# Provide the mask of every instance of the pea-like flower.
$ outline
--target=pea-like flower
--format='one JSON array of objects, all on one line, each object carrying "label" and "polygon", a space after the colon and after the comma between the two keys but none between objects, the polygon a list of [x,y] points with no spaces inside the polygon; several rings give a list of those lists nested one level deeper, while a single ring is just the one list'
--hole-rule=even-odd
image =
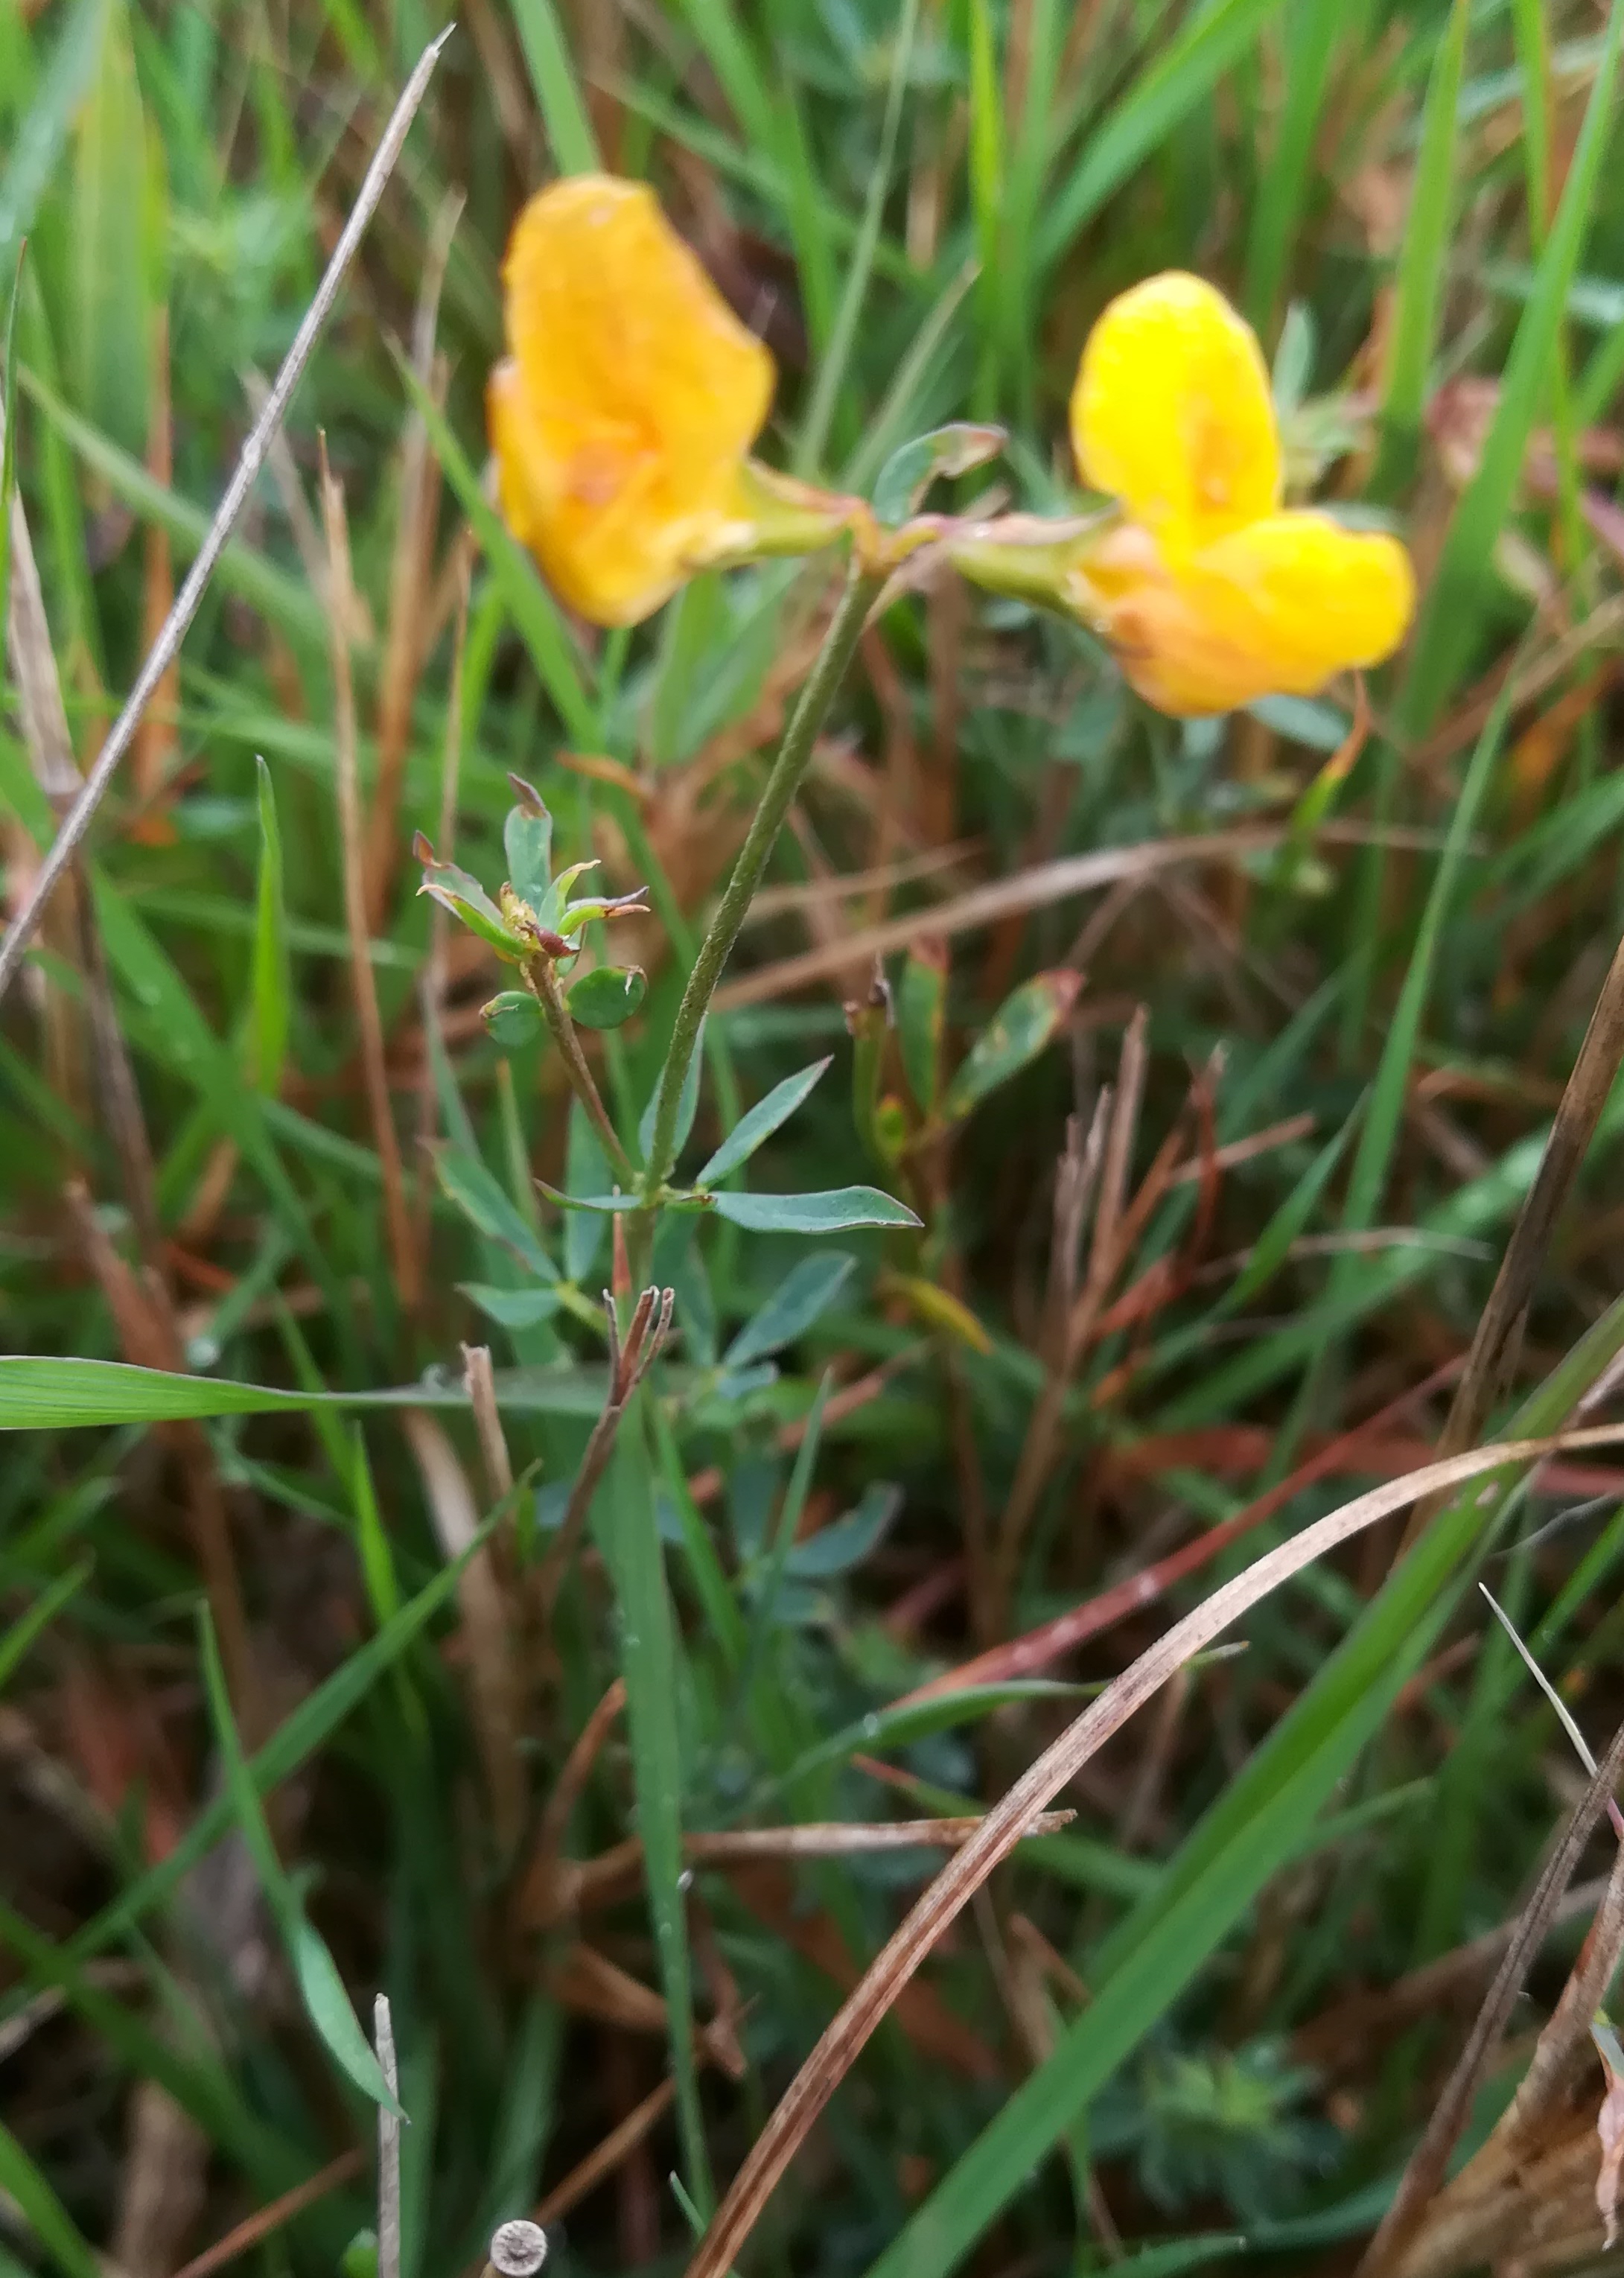
[{"label": "pea-like flower", "polygon": [[790,484],[756,466],[747,455],[768,414],[775,377],[771,355],[728,307],[645,184],[585,174],[558,180],[529,201],[513,230],[502,271],[509,356],[490,376],[487,410],[504,516],[562,600],[599,625],[629,625],[646,617],[699,569],[767,552],[812,550],[850,524],[851,504]]},{"label": "pea-like flower", "polygon": [[1086,345],[1071,403],[1071,436],[1082,479],[1117,501],[1121,513],[1062,544],[1033,547],[1031,522],[1010,530],[1017,555],[1024,531],[1031,568],[1023,576],[1012,557],[1000,564],[996,524],[952,550],[969,576],[1054,601],[1087,623],[1112,646],[1126,679],[1155,707],[1178,716],[1219,714],[1269,693],[1313,694],[1340,669],[1377,664],[1399,645],[1414,609],[1414,579],[1405,548],[1386,534],[1353,531],[1321,511],[1283,508],[1283,459],[1266,369],[1255,336],[1217,291],[1194,276],[1168,271],[1132,288],[1108,305]]}]

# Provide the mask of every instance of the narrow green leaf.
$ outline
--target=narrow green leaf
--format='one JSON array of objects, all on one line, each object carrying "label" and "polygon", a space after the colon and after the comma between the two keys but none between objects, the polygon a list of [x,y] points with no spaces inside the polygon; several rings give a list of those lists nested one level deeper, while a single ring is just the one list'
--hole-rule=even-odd
[{"label": "narrow green leaf", "polygon": [[535,911],[540,911],[552,886],[553,818],[538,794],[517,776],[509,777],[518,800],[505,818],[503,837],[509,881],[521,898]]},{"label": "narrow green leaf", "polygon": [[1469,0],[1452,0],[1446,32],[1437,50],[1429,85],[1407,221],[1399,253],[1391,347],[1381,413],[1382,448],[1369,488],[1372,498],[1390,499],[1399,495],[1413,471],[1436,342],[1452,203],[1457,117],[1470,12]]},{"label": "narrow green leaf", "polygon": [[601,172],[602,162],[553,0],[510,0],[530,74],[560,173],[567,175]]},{"label": "narrow green leaf", "polygon": [[18,257],[12,249],[32,231],[41,200],[56,171],[95,73],[103,47],[107,0],[77,0],[62,27],[27,115],[15,135],[0,175],[0,256],[10,268]]},{"label": "narrow green leaf", "polygon": [[555,1285],[512,1291],[475,1282],[460,1282],[457,1288],[491,1320],[509,1330],[522,1330],[540,1326],[557,1316],[563,1301]]},{"label": "narrow green leaf", "polygon": [[1214,4],[1195,12],[1164,42],[1086,143],[1080,162],[1052,198],[1038,241],[1041,264],[1048,269],[1064,256],[1079,233],[1149,152],[1164,141],[1246,50],[1282,0],[1214,0]]},{"label": "narrow green leaf", "polygon": [[1290,261],[1305,207],[1315,140],[1328,88],[1332,55],[1348,17],[1345,0],[1299,0],[1287,20],[1285,99],[1277,121],[1274,146],[1254,192],[1246,270],[1246,302],[1254,327],[1267,335],[1285,284]]},{"label": "narrow green leaf", "polygon": [[198,1628],[204,1687],[224,1765],[225,1783],[233,1816],[253,1863],[269,1909],[278,1928],[315,2031],[338,2063],[370,2098],[400,2117],[399,2106],[389,2091],[376,2054],[366,2041],[326,1945],[304,1917],[300,1900],[284,1869],[237,1733],[211,1618],[206,1602],[198,1609]]},{"label": "narrow green leaf", "polygon": [[830,1055],[776,1084],[743,1117],[696,1175],[694,1184],[699,1188],[715,1185],[739,1167],[797,1110],[831,1064]]},{"label": "narrow green leaf", "polygon": [[568,738],[581,748],[591,750],[597,742],[597,713],[583,680],[577,651],[562,616],[532,563],[487,497],[477,475],[451,429],[443,412],[404,358],[396,356],[404,386],[423,419],[438,462],[484,552],[489,569]]},{"label": "narrow green leaf", "polygon": [[[608,1181],[608,1165],[591,1120],[577,1100],[571,1103],[567,1143],[566,1189],[570,1196],[602,1193]],[[563,1242],[565,1278],[578,1285],[583,1285],[600,1250],[605,1231],[593,1213],[568,1212],[564,1221]]]},{"label": "narrow green leaf", "polygon": [[92,1563],[87,1559],[73,1567],[41,1593],[32,1606],[0,1636],[0,1689],[3,1689],[32,1646],[81,1588],[92,1571]]},{"label": "narrow green leaf", "polygon": [[284,889],[283,852],[271,777],[264,758],[255,754],[256,791],[260,847],[255,921],[249,1050],[250,1079],[258,1091],[273,1097],[279,1089],[290,1033],[292,997],[291,964]]},{"label": "narrow green leaf", "polygon": [[72,2221],[46,2178],[7,2127],[0,2121],[0,2190],[15,2206],[25,2225],[51,2258],[64,2278],[101,2278],[101,2262]]},{"label": "narrow green leaf", "polygon": [[1036,976],[1013,991],[977,1040],[949,1087],[942,1112],[944,1121],[959,1120],[1039,1056],[1068,1019],[1081,985],[1080,975],[1064,968]]},{"label": "narrow green leaf", "polygon": [[512,1252],[524,1266],[545,1283],[557,1281],[557,1265],[496,1178],[477,1158],[451,1143],[442,1143],[433,1150],[437,1175],[445,1194],[481,1232]]},{"label": "narrow green leaf", "polygon": [[911,951],[905,959],[896,997],[897,1035],[904,1072],[919,1112],[927,1117],[934,1115],[941,1089],[948,971],[945,953],[940,944],[928,943]]},{"label": "narrow green leaf", "polygon": [[1537,265],[1535,287],[1516,331],[1500,386],[1496,412],[1474,478],[1454,509],[1436,570],[1426,592],[1412,644],[1410,666],[1399,701],[1397,731],[1400,741],[1419,737],[1431,726],[1470,657],[1492,581],[1494,547],[1513,500],[1529,440],[1552,371],[1561,333],[1566,302],[1589,223],[1609,137],[1624,25],[1624,9],[1614,5],[1556,217]]},{"label": "narrow green leaf", "polygon": [[683,1885],[682,1770],[676,1714],[678,1647],[656,1517],[642,1395],[638,1395],[622,1420],[604,1490],[598,1498],[599,1540],[613,1579],[620,1624],[638,1828],[643,1839],[644,1871],[662,1984],[668,2012],[672,2064],[677,2084],[678,2119],[690,2189],[708,2216],[713,2198],[693,2047],[692,1987]]},{"label": "narrow green leaf", "polygon": [[[24,363],[19,370],[19,386],[88,470],[105,481],[115,494],[139,516],[165,530],[179,556],[188,562],[202,547],[212,517],[155,479],[140,461],[70,408],[38,371]],[[222,589],[237,592],[286,635],[309,646],[326,647],[327,626],[321,607],[304,583],[293,577],[237,538],[228,542],[214,573]]]},{"label": "narrow green leaf", "polygon": [[717,1215],[750,1230],[811,1235],[831,1234],[866,1227],[919,1228],[921,1222],[908,1207],[874,1189],[861,1185],[810,1194],[780,1195],[719,1192],[711,1198]]},{"label": "narrow green leaf", "polygon": [[890,76],[878,152],[870,180],[861,226],[845,271],[845,283],[827,352],[820,363],[791,461],[792,472],[803,477],[814,476],[824,461],[873,270],[881,234],[917,28],[919,0],[903,0],[894,39]]},{"label": "narrow green leaf", "polygon": [[724,1357],[723,1366],[733,1372],[774,1354],[805,1334],[833,1301],[858,1264],[851,1253],[832,1250],[801,1260],[734,1338]]}]

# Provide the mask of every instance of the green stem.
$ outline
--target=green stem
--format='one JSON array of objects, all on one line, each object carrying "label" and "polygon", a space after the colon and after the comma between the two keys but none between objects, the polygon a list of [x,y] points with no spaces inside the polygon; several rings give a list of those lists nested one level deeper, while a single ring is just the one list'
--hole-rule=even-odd
[{"label": "green stem", "polygon": [[552,961],[544,955],[529,959],[522,967],[524,979],[539,1003],[562,1059],[572,1087],[603,1142],[613,1169],[627,1191],[637,1184],[637,1173],[604,1105],[559,986]]},{"label": "green stem", "polygon": [[766,864],[810,761],[816,740],[855,649],[881,579],[854,564],[817,659],[796,701],[764,791],[728,883],[698,952],[680,1004],[659,1085],[652,1135],[641,1188],[644,1216],[673,1168],[676,1120],[683,1086],[708,1006],[766,868]]}]

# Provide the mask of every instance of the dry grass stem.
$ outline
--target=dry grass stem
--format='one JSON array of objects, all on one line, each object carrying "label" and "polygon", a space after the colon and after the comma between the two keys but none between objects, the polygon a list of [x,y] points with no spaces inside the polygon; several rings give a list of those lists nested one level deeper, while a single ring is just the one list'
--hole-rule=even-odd
[{"label": "dry grass stem", "polygon": [[749,2153],[688,2267],[687,2278],[720,2278],[731,2268],[776,2184],[862,2048],[937,1939],[1056,1793],[1164,1683],[1237,1619],[1291,1577],[1369,1527],[1425,1496],[1503,1470],[1513,1472],[1567,1449],[1624,1443],[1624,1426],[1591,1428],[1543,1440],[1510,1442],[1449,1459],[1372,1490],[1306,1528],[1221,1587],[1130,1665],[1028,1769],[910,1911],[812,2052]]},{"label": "dry grass stem", "polygon": [[207,2278],[255,2248],[301,2213],[360,2174],[365,2162],[360,2150],[353,2148],[342,2153],[312,2176],[235,2226],[228,2234],[173,2274],[175,2278]]},{"label": "dry grass stem", "polygon": [[606,1402],[583,1453],[556,1539],[537,1572],[537,1596],[545,1617],[549,1619],[584,1530],[597,1487],[606,1467],[625,1410],[667,1338],[675,1304],[675,1291],[648,1288],[639,1296],[621,1341],[614,1298],[606,1291],[604,1300],[609,1335],[609,1380]]},{"label": "dry grass stem", "polygon": [[21,909],[0,944],[0,997],[13,979],[46,906],[83,838],[151,700],[177,654],[257,478],[270,438],[277,431],[393,170],[441,51],[454,27],[449,27],[428,44],[396,105],[321,281],[274,382],[265,409],[245,443],[227,489],[159,638],[151,646],[127,699],[62,826]]},{"label": "dry grass stem", "polygon": [[[489,1542],[467,1557],[458,1586],[458,1601],[466,1642],[469,1694],[492,1813],[492,1832],[499,1853],[507,1859],[519,1839],[525,1805],[519,1682],[506,1596]],[[402,1426],[414,1456],[443,1555],[449,1561],[463,1556],[477,1536],[480,1518],[477,1502],[454,1448],[438,1419],[421,1409],[402,1410]]]}]

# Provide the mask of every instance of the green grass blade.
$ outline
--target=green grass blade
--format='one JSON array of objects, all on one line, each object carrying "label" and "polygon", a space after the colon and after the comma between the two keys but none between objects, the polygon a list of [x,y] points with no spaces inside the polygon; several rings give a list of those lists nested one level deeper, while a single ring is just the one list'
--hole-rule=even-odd
[{"label": "green grass blade", "polygon": [[1287,29],[1285,98],[1277,126],[1275,145],[1256,188],[1247,252],[1245,300],[1253,325],[1266,339],[1271,335],[1307,200],[1315,140],[1325,100],[1333,54],[1348,13],[1341,0],[1302,0],[1290,17]]},{"label": "green grass blade", "polygon": [[92,1571],[92,1562],[84,1560],[57,1579],[0,1637],[0,1689],[6,1684],[32,1646],[77,1594]]},{"label": "green grass blade", "polygon": [[[256,1796],[264,1797],[297,1770],[328,1740],[435,1616],[453,1598],[465,1564],[498,1522],[493,1515],[461,1558],[442,1569],[391,1622],[358,1648],[311,1693],[248,1762]],[[81,1960],[126,1936],[141,1920],[171,1896],[195,1864],[220,1841],[234,1822],[232,1799],[219,1795],[201,1813],[167,1858],[141,1877],[74,1936],[64,1951]]]},{"label": "green grass blade", "polygon": [[76,0],[40,81],[38,92],[11,146],[0,178],[0,256],[31,232],[42,199],[56,172],[98,63],[108,0]]},{"label": "green grass blade", "polygon": [[530,74],[560,173],[569,175],[600,172],[602,162],[553,0],[510,0]]},{"label": "green grass blade", "polygon": [[225,1788],[233,1817],[252,1861],[270,1911],[278,1926],[311,2025],[337,2063],[369,2098],[399,2116],[399,2108],[386,2084],[377,2056],[365,2038],[328,1948],[305,1917],[301,1900],[283,1867],[237,1731],[212,1622],[206,1603],[199,1603],[198,1627],[204,1687],[225,1768]]},{"label": "green grass blade", "polygon": [[282,843],[271,773],[263,757],[255,755],[256,791],[260,847],[255,923],[250,1025],[250,1077],[258,1091],[273,1096],[279,1089],[292,1021],[291,964],[285,897]]},{"label": "green grass blade", "polygon": [[1107,200],[1155,148],[1164,141],[1240,57],[1283,0],[1217,0],[1183,26],[1140,73],[1086,143],[1079,162],[1056,192],[1039,237],[1039,257],[1043,269],[1053,268]]},{"label": "green grass blade", "polygon": [[22,2221],[50,2257],[63,2278],[100,2278],[101,2261],[72,2220],[47,2179],[4,2123],[0,2121],[0,2190],[15,2207]]},{"label": "green grass blade", "polygon": [[729,0],[680,0],[681,11],[706,57],[750,145],[758,152],[771,152],[775,147],[773,103],[766,79]]},{"label": "green grass blade", "polygon": [[[91,475],[100,478],[133,513],[165,530],[179,555],[188,561],[202,547],[211,517],[150,476],[141,462],[66,404],[38,372],[24,363],[19,375],[21,388]],[[302,582],[289,576],[238,538],[232,539],[221,556],[215,575],[223,588],[239,593],[293,639],[325,650],[328,631],[321,605]]]},{"label": "green grass blade", "polygon": [[1004,192],[1004,126],[996,45],[989,0],[969,0],[970,67],[969,191],[980,264],[983,315],[980,366],[977,379],[975,417],[988,419],[995,408],[998,351],[1006,283],[1001,261]]},{"label": "green grass blade", "polygon": [[1391,341],[1381,413],[1381,448],[1369,488],[1372,497],[1398,497],[1413,470],[1418,449],[1428,380],[1435,351],[1452,203],[1458,111],[1470,13],[1469,0],[1452,0],[1447,28],[1437,52],[1429,85],[1408,217],[1399,263]]},{"label": "green grass blade", "polygon": [[621,1627],[621,1668],[625,1680],[637,1822],[643,1839],[645,1879],[668,2021],[672,2062],[677,2086],[677,2112],[689,2190],[707,2217],[715,2203],[694,2057],[692,1984],[683,1885],[682,1768],[677,1721],[677,1641],[657,1522],[643,1403],[638,1396],[622,1418],[599,1506],[598,1534],[614,1583]]},{"label": "green grass blade", "polygon": [[1611,10],[1605,43],[1553,226],[1537,265],[1535,286],[1517,328],[1503,377],[1494,418],[1475,476],[1454,511],[1435,575],[1424,598],[1398,709],[1399,734],[1414,738],[1430,729],[1469,660],[1492,580],[1494,547],[1515,494],[1529,437],[1555,367],[1567,294],[1582,246],[1609,142],[1612,109],[1624,34],[1624,5]]},{"label": "green grass blade", "polygon": [[903,0],[896,40],[880,145],[856,245],[847,267],[845,285],[826,353],[820,364],[804,422],[791,457],[792,470],[804,478],[815,473],[824,459],[874,265],[911,65],[919,12],[919,0]]},{"label": "green grass blade", "polygon": [[446,478],[483,548],[491,572],[568,737],[583,750],[594,748],[598,715],[587,690],[574,643],[562,617],[533,565],[485,494],[478,477],[439,407],[403,358],[397,359],[401,378],[424,421],[431,444]]}]

